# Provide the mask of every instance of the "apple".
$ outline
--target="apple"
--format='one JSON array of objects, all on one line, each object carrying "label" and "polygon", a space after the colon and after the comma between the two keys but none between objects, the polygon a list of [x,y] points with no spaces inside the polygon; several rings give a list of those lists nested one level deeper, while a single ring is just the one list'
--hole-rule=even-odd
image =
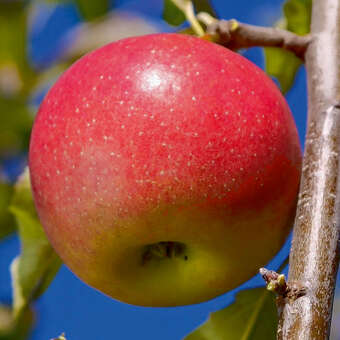
[{"label": "apple", "polygon": [[280,248],[290,230],[295,209],[300,174],[301,152],[296,127],[287,103],[274,83],[256,66],[242,56],[210,42],[190,36],[174,34],[155,34],[118,41],[107,45],[83,57],[64,73],[45,97],[35,121],[30,142],[29,164],[36,207],[47,236],[60,257],[77,276],[91,286],[116,299],[132,304],[147,306],[173,306],[198,303],[215,297],[237,286],[255,274],[260,267],[267,263]]}]

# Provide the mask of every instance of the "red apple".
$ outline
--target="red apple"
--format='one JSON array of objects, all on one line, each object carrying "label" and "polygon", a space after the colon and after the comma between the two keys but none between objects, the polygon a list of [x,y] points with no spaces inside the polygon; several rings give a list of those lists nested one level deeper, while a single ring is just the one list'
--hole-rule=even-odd
[{"label": "red apple", "polygon": [[287,103],[274,83],[256,66],[241,56],[222,47],[194,37],[174,34],[156,34],[113,42],[83,57],[61,76],[43,101],[34,125],[30,144],[29,164],[36,206],[44,228],[54,248],[71,270],[88,284],[116,299],[133,304],[149,306],[171,306],[198,303],[222,294],[248,279],[280,249],[290,229],[295,208],[300,173],[301,153],[296,127]]}]

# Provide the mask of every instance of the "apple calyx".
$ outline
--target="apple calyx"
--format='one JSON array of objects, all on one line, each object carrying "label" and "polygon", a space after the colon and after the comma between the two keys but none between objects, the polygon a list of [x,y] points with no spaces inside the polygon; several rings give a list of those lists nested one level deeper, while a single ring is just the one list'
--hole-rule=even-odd
[{"label": "apple calyx", "polygon": [[169,241],[162,241],[157,243],[151,244],[146,246],[142,256],[143,264],[144,265],[150,261],[153,260],[169,259],[176,258],[182,258],[187,261],[188,257],[185,253],[186,247],[183,243],[179,242]]}]

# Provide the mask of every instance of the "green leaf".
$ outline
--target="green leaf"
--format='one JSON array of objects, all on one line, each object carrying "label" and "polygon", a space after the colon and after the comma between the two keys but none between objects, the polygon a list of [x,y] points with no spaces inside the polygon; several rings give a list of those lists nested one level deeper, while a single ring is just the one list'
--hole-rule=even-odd
[{"label": "green leaf", "polygon": [[[164,0],[163,15],[163,19],[171,25],[178,26],[185,22],[186,18],[183,11],[184,4],[191,0],[179,0],[175,1],[171,0]],[[206,12],[213,16],[216,16],[215,12],[211,5],[209,0],[193,0],[192,2],[194,6],[197,13],[202,12]],[[181,6],[176,5],[175,2],[182,5],[182,9]]]},{"label": "green leaf", "polygon": [[35,73],[27,59],[27,20],[28,12],[26,6],[24,5],[25,1],[6,1],[4,2],[0,2],[0,94],[9,97],[18,94],[20,91],[25,94],[29,93],[31,86],[35,78]]},{"label": "green leaf", "polygon": [[288,51],[278,48],[265,48],[264,50],[266,62],[265,69],[268,74],[276,78],[280,85],[282,92],[285,93],[291,88],[294,82],[296,74],[298,70],[302,63],[302,61],[292,53]]},{"label": "green leaf", "polygon": [[[285,93],[292,87],[297,72],[302,63],[296,56],[289,52],[282,49],[272,48],[265,48],[266,72],[270,75],[277,78],[280,84],[282,92]],[[277,26],[283,29],[286,29],[299,35],[307,34],[310,30],[312,4],[312,0],[287,0],[283,6],[284,18],[280,20]]]},{"label": "green leaf", "polygon": [[177,26],[181,25],[186,19],[184,13],[176,6],[172,0],[164,0],[163,14],[163,18],[166,22],[170,24],[170,25]]},{"label": "green leaf", "polygon": [[193,0],[193,3],[197,13],[202,12],[206,12],[208,13],[214,17],[216,17],[216,15],[215,11],[210,3],[210,1],[208,0]]},{"label": "green leaf", "polygon": [[286,21],[286,29],[300,35],[308,34],[310,30],[311,16],[312,4],[312,0],[287,0],[283,7],[284,14]]},{"label": "green leaf", "polygon": [[0,182],[0,240],[15,231],[16,225],[15,227],[15,222],[13,217],[10,213],[8,209],[12,195],[13,191],[13,186],[8,183],[2,182]]},{"label": "green leaf", "polygon": [[27,97],[32,89],[36,74],[31,67],[27,57],[27,22],[28,10],[27,1],[20,1],[0,1],[0,113],[0,158],[6,154],[13,153],[15,154],[27,148],[31,125],[33,118],[27,106]]},{"label": "green leaf", "polygon": [[276,340],[276,330],[278,320],[274,294],[268,291],[264,288],[254,288],[256,289],[245,290],[238,293],[235,302],[227,307],[217,312],[211,314],[207,322],[187,337],[184,339],[189,340],[256,340],[261,339],[272,340]]},{"label": "green leaf", "polygon": [[27,169],[16,184],[14,196],[10,208],[17,221],[21,243],[21,255],[12,261],[11,270],[13,289],[13,310],[16,317],[20,316],[29,303],[40,296],[52,281],[61,264],[59,257],[55,253],[46,237],[35,210],[30,185],[28,169]]},{"label": "green leaf", "polygon": [[0,340],[23,340],[27,339],[30,332],[32,328],[34,321],[34,314],[31,309],[27,308],[21,316],[21,317],[16,320],[13,317],[12,309],[8,306],[0,305]]},{"label": "green leaf", "polygon": [[33,113],[30,111],[24,98],[20,97],[6,98],[0,96],[0,157],[9,153],[16,153],[19,151],[26,150],[28,146],[30,132],[33,120]]},{"label": "green leaf", "polygon": [[90,0],[92,1],[86,0],[75,0],[76,3],[79,10],[81,14],[85,20],[92,20],[104,15],[107,14],[110,9],[110,1],[108,0],[94,0],[96,1]]}]

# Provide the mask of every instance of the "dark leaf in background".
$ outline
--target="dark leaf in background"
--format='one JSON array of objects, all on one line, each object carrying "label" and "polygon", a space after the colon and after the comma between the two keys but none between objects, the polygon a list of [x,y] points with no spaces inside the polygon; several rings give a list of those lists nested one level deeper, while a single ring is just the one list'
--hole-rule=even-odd
[{"label": "dark leaf in background", "polygon": [[27,94],[30,91],[31,85],[34,82],[35,74],[28,61],[27,56],[27,10],[21,1],[2,1],[0,4],[0,97],[11,97],[21,93]]},{"label": "dark leaf in background", "polygon": [[202,12],[206,12],[213,16],[214,17],[216,17],[216,13],[211,4],[211,1],[207,0],[193,0],[193,3],[197,13]]},{"label": "dark leaf in background", "polygon": [[27,104],[27,97],[35,81],[36,74],[32,69],[27,59],[27,1],[1,1],[0,4],[0,161],[5,157],[9,155],[17,154],[27,149],[29,135],[33,117],[29,111]]},{"label": "dark leaf in background", "polygon": [[236,295],[236,299],[234,303],[221,310],[211,314],[207,322],[205,323],[186,338],[184,340],[265,340],[275,340],[278,320],[274,294],[268,291],[264,288],[255,288],[241,291]]},{"label": "dark leaf in background", "polygon": [[80,13],[85,20],[92,20],[104,15],[110,10],[110,1],[108,0],[75,0],[75,2],[78,8]]},{"label": "dark leaf in background", "polygon": [[170,25],[177,26],[181,25],[186,19],[185,16],[181,10],[176,6],[172,0],[164,0],[163,14],[163,18],[166,22],[170,24]]},{"label": "dark leaf in background", "polygon": [[[185,16],[182,10],[171,0],[164,0],[163,15],[163,19],[171,25],[175,26],[179,26],[186,20]],[[195,0],[191,2],[193,3],[196,11],[196,13],[202,12],[206,12],[212,15],[212,16],[216,16],[215,12],[213,8],[208,0]],[[179,0],[179,2],[183,4],[191,0]]]},{"label": "dark leaf in background", "polygon": [[33,120],[33,115],[29,110],[28,106],[25,99],[20,97],[6,98],[0,96],[0,159],[6,155],[18,153],[18,151],[27,150],[28,146],[30,132]]},{"label": "dark leaf in background", "polygon": [[0,181],[0,240],[7,236],[16,230],[16,225],[14,219],[12,215],[9,211],[8,209],[12,196],[13,190],[13,186],[8,183]]},{"label": "dark leaf in background", "polygon": [[15,192],[10,209],[17,221],[21,245],[21,255],[12,261],[11,270],[13,289],[13,307],[15,316],[20,316],[30,302],[39,297],[50,284],[61,265],[61,261],[52,248],[48,241],[37,216],[34,205],[31,190],[28,169],[19,179],[15,187]]}]

